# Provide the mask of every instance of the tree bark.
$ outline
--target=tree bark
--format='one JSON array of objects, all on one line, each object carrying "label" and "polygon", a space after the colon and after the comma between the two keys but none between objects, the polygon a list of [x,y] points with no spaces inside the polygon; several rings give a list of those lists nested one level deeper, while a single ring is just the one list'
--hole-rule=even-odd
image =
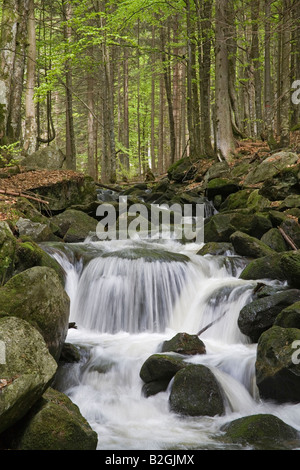
[{"label": "tree bark", "polygon": [[271,80],[271,53],[270,49],[271,37],[271,4],[272,0],[266,0],[265,3],[265,49],[264,72],[264,90],[265,124],[265,138],[271,149],[274,145],[274,138],[272,120],[272,109],[273,105],[272,101]]},{"label": "tree bark", "polygon": [[229,75],[228,52],[227,46],[228,32],[228,19],[227,0],[219,0],[216,5],[216,59],[215,68],[216,66],[215,103],[216,149],[219,160],[231,161],[235,148],[231,119],[231,112],[229,92]]},{"label": "tree bark", "polygon": [[34,0],[29,0],[28,22],[28,43],[27,72],[26,83],[25,106],[25,125],[24,148],[25,152],[29,155],[33,154],[37,149],[37,132],[36,109],[34,101],[34,90],[36,82],[36,42],[35,19],[35,9]]},{"label": "tree bark", "polygon": [[291,8],[290,0],[283,0],[283,21],[282,28],[283,26],[282,37],[282,90],[281,113],[281,126],[280,147],[289,147],[290,141],[290,104],[291,100],[290,93],[291,88],[290,77],[290,73],[291,33],[290,34],[291,23],[290,6]]}]

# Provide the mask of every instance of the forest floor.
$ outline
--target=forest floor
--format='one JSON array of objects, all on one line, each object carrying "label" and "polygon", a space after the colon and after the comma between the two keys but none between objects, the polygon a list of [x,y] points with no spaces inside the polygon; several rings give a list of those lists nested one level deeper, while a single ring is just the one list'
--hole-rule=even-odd
[{"label": "forest floor", "polygon": [[[82,173],[69,170],[30,170],[20,167],[16,168],[12,167],[8,167],[0,169],[0,201],[1,205],[0,214],[0,220],[5,220],[10,218],[10,213],[18,197],[23,196],[38,200],[42,203],[42,199],[38,199],[37,192],[38,188],[50,186],[63,181],[73,180],[80,180],[84,176]],[[254,162],[258,159],[261,160],[271,154],[269,147],[264,141],[239,141],[236,150],[236,155],[232,163],[234,165],[246,158]],[[194,164],[201,166],[201,173],[205,172],[216,161],[211,158],[205,159],[202,158]],[[300,132],[293,133],[291,149],[300,155]],[[128,186],[143,182],[137,177],[127,182],[119,181],[115,186],[119,188],[128,188]],[[200,184],[192,180],[186,181],[184,185],[187,190],[192,190],[197,188]],[[155,175],[155,179],[149,183],[154,184],[167,177],[167,173],[160,175]]]}]

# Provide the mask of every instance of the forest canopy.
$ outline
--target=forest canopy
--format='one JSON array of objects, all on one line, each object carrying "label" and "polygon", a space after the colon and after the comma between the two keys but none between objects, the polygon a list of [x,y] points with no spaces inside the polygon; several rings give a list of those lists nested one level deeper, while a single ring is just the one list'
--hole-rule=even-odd
[{"label": "forest canopy", "polygon": [[21,153],[30,156],[40,147],[54,144],[65,152],[68,169],[83,171],[102,183],[113,183],[119,179],[145,175],[150,167],[155,174],[163,174],[170,165],[185,156],[199,159],[206,156],[228,161],[234,157],[237,139],[263,140],[272,149],[289,147],[291,132],[300,128],[300,12],[298,0],[161,0],[1,0],[0,139],[1,161],[9,154]]}]

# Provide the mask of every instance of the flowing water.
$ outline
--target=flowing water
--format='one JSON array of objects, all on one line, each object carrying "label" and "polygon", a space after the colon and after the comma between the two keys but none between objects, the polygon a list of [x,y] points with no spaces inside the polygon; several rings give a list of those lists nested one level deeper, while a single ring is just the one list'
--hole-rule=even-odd
[{"label": "flowing water", "polygon": [[[98,450],[147,450],[226,449],[231,447],[216,441],[222,425],[239,417],[259,413],[272,413],[300,431],[300,411],[297,405],[279,405],[259,399],[255,383],[255,370],[256,347],[238,330],[237,319],[241,308],[251,300],[256,281],[242,281],[238,277],[245,264],[241,258],[232,256],[196,256],[199,246],[193,244],[183,245],[171,240],[161,243],[128,241],[85,242],[81,244],[58,246],[48,249],[63,267],[66,273],[66,289],[71,301],[70,321],[76,322],[77,329],[69,329],[67,340],[77,346],[81,352],[81,362],[73,365],[65,365],[59,370],[58,385],[79,407],[82,414],[98,434]],[[142,393],[143,383],[139,376],[141,366],[150,355],[159,351],[163,341],[171,339],[178,332],[196,334],[212,322],[216,322],[200,335],[206,347],[206,354],[186,358],[187,362],[203,364],[212,370],[223,389],[226,400],[226,412],[223,416],[209,417],[183,417],[170,412],[168,402],[171,384],[168,390],[147,398]],[[161,259],[128,256],[136,248],[146,249],[148,254],[161,252]],[[185,256],[177,261],[164,255],[164,250]]]}]

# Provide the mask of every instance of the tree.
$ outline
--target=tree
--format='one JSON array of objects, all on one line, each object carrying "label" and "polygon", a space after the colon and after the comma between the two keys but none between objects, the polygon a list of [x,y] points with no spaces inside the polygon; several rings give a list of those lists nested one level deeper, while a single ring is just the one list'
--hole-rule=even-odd
[{"label": "tree", "polygon": [[228,18],[229,14],[227,0],[219,0],[216,5],[216,11],[215,16],[216,28],[215,67],[215,115],[216,137],[216,151],[219,159],[228,161],[231,160],[235,147],[231,118],[231,114],[229,90],[229,74],[228,51],[227,41],[229,36],[228,25]]}]

